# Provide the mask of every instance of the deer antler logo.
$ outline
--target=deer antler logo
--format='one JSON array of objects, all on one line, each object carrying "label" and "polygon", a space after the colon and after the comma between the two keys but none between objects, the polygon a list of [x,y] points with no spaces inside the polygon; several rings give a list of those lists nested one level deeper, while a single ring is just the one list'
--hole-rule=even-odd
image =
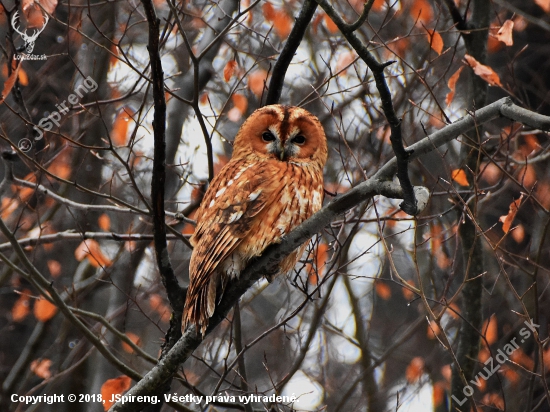
[{"label": "deer antler logo", "polygon": [[39,35],[45,28],[49,20],[49,16],[45,13],[43,13],[44,19],[44,23],[41,29],[35,29],[31,36],[27,35],[27,29],[23,33],[18,27],[19,13],[17,10],[13,15],[11,21],[12,26],[14,30],[18,33],[25,42],[25,46],[27,54],[31,54],[35,46],[35,42]]}]

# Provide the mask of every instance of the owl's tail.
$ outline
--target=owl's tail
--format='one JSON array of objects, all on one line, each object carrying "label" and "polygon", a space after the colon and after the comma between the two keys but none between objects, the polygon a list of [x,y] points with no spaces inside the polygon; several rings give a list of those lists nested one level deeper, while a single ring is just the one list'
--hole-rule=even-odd
[{"label": "owl's tail", "polygon": [[183,312],[182,323],[182,333],[184,333],[188,326],[193,324],[200,333],[204,337],[210,318],[214,313],[216,305],[216,292],[220,277],[213,273],[206,282],[199,284],[191,280],[187,293]]}]

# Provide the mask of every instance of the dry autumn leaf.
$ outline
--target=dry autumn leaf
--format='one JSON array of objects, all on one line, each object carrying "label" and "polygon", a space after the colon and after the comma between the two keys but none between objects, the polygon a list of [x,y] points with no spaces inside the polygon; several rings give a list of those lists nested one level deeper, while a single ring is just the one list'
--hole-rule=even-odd
[{"label": "dry autumn leaf", "polygon": [[52,362],[50,359],[41,359],[37,360],[33,360],[30,365],[30,370],[37,376],[43,379],[48,379],[51,377],[51,373],[50,369]]},{"label": "dry autumn leaf", "polygon": [[329,16],[325,14],[324,17],[324,22],[327,29],[330,33],[334,34],[338,32],[338,28],[337,26]]},{"label": "dry autumn leaf", "polygon": [[127,144],[128,130],[130,122],[132,119],[133,112],[131,108],[126,107],[119,111],[114,122],[111,134],[111,138],[114,144],[118,146],[124,146]]},{"label": "dry autumn leaf", "polygon": [[234,74],[236,70],[237,66],[237,62],[233,60],[229,61],[228,61],[223,70],[224,78],[225,82],[228,82]]},{"label": "dry autumn leaf", "polygon": [[[139,336],[131,332],[126,332],[125,334],[130,340],[132,342],[137,346],[140,346],[141,342],[141,340]],[[122,340],[121,345],[123,350],[128,353],[133,353],[134,349],[127,343],[123,341]]]},{"label": "dry autumn leaf", "polygon": [[433,20],[433,10],[431,4],[426,0],[413,0],[409,10],[410,16],[417,22],[417,26],[423,23],[425,24]]},{"label": "dry autumn leaf", "polygon": [[431,30],[427,29],[427,35],[430,46],[439,56],[443,50],[444,45],[443,40],[440,34],[435,30]]},{"label": "dry autumn leaf", "polygon": [[292,28],[293,19],[283,10],[275,9],[271,3],[267,2],[262,6],[263,13],[266,20],[272,23],[276,33],[281,39],[285,39],[289,34]]},{"label": "dry autumn leaf", "polygon": [[33,313],[36,319],[42,322],[45,322],[51,319],[55,315],[57,311],[57,307],[45,298],[41,297],[36,301],[35,301],[33,309]]},{"label": "dry autumn leaf", "polygon": [[506,20],[495,36],[496,39],[506,44],[506,46],[511,46],[513,45],[513,41],[512,34],[514,26],[514,22],[511,20]]},{"label": "dry autumn leaf", "polygon": [[104,231],[109,231],[110,229],[111,223],[109,215],[108,215],[104,213],[98,217],[98,226]]},{"label": "dry autumn leaf", "polygon": [[20,322],[29,314],[30,310],[30,298],[29,296],[30,292],[28,289],[24,289],[24,290],[20,292],[20,296],[12,308],[11,312],[12,318],[14,322]]},{"label": "dry autumn leaf", "polygon": [[411,361],[407,367],[405,374],[406,378],[409,383],[414,383],[418,381],[422,375],[424,371],[424,367],[425,363],[422,357],[414,357]]},{"label": "dry autumn leaf", "polygon": [[47,260],[47,265],[51,275],[53,278],[57,278],[61,273],[62,268],[61,263],[55,260]]},{"label": "dry autumn leaf", "polygon": [[116,378],[107,380],[101,387],[101,392],[102,398],[104,402],[103,406],[105,411],[108,411],[114,402],[110,401],[114,395],[119,395],[126,391],[130,388],[131,384],[131,378],[125,375],[122,375]]},{"label": "dry autumn leaf", "polygon": [[491,68],[478,62],[475,58],[467,54],[464,57],[465,61],[470,65],[476,75],[477,75],[487,82],[490,86],[498,86],[502,87],[500,79],[497,73]]},{"label": "dry autumn leaf", "polygon": [[260,69],[251,73],[248,77],[248,87],[257,97],[261,97],[264,90],[265,84],[267,77],[267,73],[264,69]]},{"label": "dry autumn leaf", "polygon": [[456,89],[456,84],[462,71],[464,67],[465,66],[461,66],[449,79],[447,85],[450,90],[450,91],[446,96],[446,105],[449,106],[452,102],[454,98]]},{"label": "dry autumn leaf", "polygon": [[112,265],[112,261],[103,253],[98,242],[92,239],[89,239],[82,241],[76,249],[74,253],[77,260],[81,261],[85,258],[87,258],[92,266],[97,267],[104,267]]},{"label": "dry autumn leaf", "polygon": [[508,233],[511,227],[511,225],[518,211],[523,197],[523,192],[518,199],[513,201],[510,205],[509,207],[509,211],[507,215],[504,215],[499,218],[499,221],[503,223],[502,229],[504,233]]},{"label": "dry autumn leaf", "polygon": [[314,252],[315,267],[312,263],[306,263],[306,271],[308,274],[308,280],[310,284],[315,285],[318,283],[319,278],[323,273],[323,269],[328,259],[328,252],[329,246],[323,242],[318,244]]},{"label": "dry autumn leaf", "polygon": [[392,294],[390,286],[385,282],[381,281],[375,281],[374,287],[377,295],[384,300],[388,300],[390,299]]},{"label": "dry autumn leaf", "polygon": [[2,93],[0,96],[0,103],[4,103],[2,102],[7,98],[15,84],[16,80],[18,77],[18,73],[21,66],[21,61],[18,61],[15,67],[15,68],[10,75],[6,80],[4,83]]},{"label": "dry autumn leaf", "polygon": [[339,76],[345,74],[350,66],[356,60],[357,56],[352,52],[347,51],[349,52],[344,52],[340,54],[337,60],[335,71]]},{"label": "dry autumn leaf", "polygon": [[485,339],[489,345],[494,344],[498,339],[498,327],[497,320],[496,316],[491,316],[489,319],[485,320],[483,324],[482,331],[485,335]]},{"label": "dry autumn leaf", "polygon": [[232,94],[232,100],[234,107],[229,111],[227,116],[232,122],[236,122],[240,120],[245,113],[247,109],[248,105],[248,101],[246,96],[239,94]]},{"label": "dry autumn leaf", "polygon": [[451,174],[452,180],[462,186],[469,186],[469,184],[466,173],[463,169],[454,169]]},{"label": "dry autumn leaf", "polygon": [[550,0],[535,0],[535,4],[536,4],[544,10],[545,11],[543,12],[550,13]]}]

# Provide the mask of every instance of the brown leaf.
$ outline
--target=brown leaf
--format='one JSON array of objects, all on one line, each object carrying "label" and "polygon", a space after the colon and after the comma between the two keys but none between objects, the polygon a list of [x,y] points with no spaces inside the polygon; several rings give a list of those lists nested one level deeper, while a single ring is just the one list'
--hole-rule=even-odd
[{"label": "brown leaf", "polygon": [[161,315],[162,321],[167,322],[169,321],[172,313],[171,309],[165,304],[164,300],[160,295],[156,294],[152,294],[149,298],[149,304],[152,309],[156,312]]},{"label": "brown leaf", "polygon": [[258,69],[250,74],[248,77],[248,87],[257,97],[261,96],[264,90],[265,82],[267,78],[267,72],[262,69]]},{"label": "brown leaf", "polygon": [[104,231],[109,231],[110,229],[111,223],[109,215],[108,215],[105,213],[104,213],[98,217],[98,226]]},{"label": "brown leaf", "polygon": [[433,10],[431,4],[426,0],[411,0],[411,6],[409,10],[410,15],[417,23],[417,25],[423,23],[425,24],[430,22],[433,18]]},{"label": "brown leaf", "polygon": [[14,322],[20,322],[29,314],[30,310],[30,298],[29,296],[30,292],[28,289],[24,289],[20,294],[19,299],[15,303],[11,311],[12,318]]},{"label": "brown leaf", "polygon": [[82,241],[76,249],[74,253],[77,260],[81,261],[85,258],[87,258],[92,266],[97,267],[104,267],[112,265],[112,261],[103,253],[98,242],[92,239],[89,239]]},{"label": "brown leaf", "polygon": [[232,101],[234,106],[228,113],[228,117],[232,122],[236,122],[240,120],[245,113],[247,109],[248,105],[248,101],[245,95],[237,94],[232,94]]},{"label": "brown leaf", "polygon": [[491,68],[478,62],[475,58],[467,54],[463,57],[473,70],[474,73],[480,77],[492,86],[498,86],[502,87],[500,79],[497,73]]},{"label": "brown leaf", "polygon": [[429,43],[430,43],[430,46],[439,56],[443,50],[444,44],[443,40],[440,34],[435,30],[427,30],[427,34]]},{"label": "brown leaf", "polygon": [[[141,340],[139,336],[131,332],[126,332],[126,335],[135,345],[140,346],[141,342]],[[123,350],[128,353],[133,353],[134,349],[127,343],[123,341],[122,340],[121,345]]]},{"label": "brown leaf", "polygon": [[327,29],[330,33],[334,34],[338,32],[338,27],[333,21],[327,14],[324,14],[324,22]]},{"label": "brown leaf", "polygon": [[224,78],[225,82],[228,82],[234,74],[236,70],[237,66],[237,62],[233,60],[229,61],[228,61],[223,70]]},{"label": "brown leaf", "polygon": [[38,360],[33,360],[30,365],[30,369],[34,374],[43,379],[48,379],[51,377],[51,373],[50,369],[52,362],[52,361],[48,359],[36,359]]},{"label": "brown leaf", "polygon": [[105,411],[108,411],[114,403],[110,401],[114,395],[119,395],[126,391],[130,388],[131,384],[131,378],[125,375],[118,376],[119,377],[105,381],[101,388],[101,394],[104,401],[103,406]]},{"label": "brown leaf", "polygon": [[272,23],[276,33],[280,38],[285,39],[291,31],[292,27],[293,19],[283,10],[275,9],[269,2],[263,3],[262,9],[266,20]]},{"label": "brown leaf", "polygon": [[388,300],[390,299],[392,294],[390,286],[385,282],[381,281],[375,281],[374,287],[377,295],[384,300]]},{"label": "brown leaf", "polygon": [[62,268],[61,263],[55,260],[47,260],[47,265],[51,275],[53,278],[57,278],[61,273]]},{"label": "brown leaf", "polygon": [[513,45],[513,41],[512,34],[514,26],[514,22],[511,20],[506,20],[495,36],[497,40],[498,40],[506,44],[506,46],[511,46]]},{"label": "brown leaf", "polygon": [[446,398],[446,382],[442,381],[437,381],[433,386],[433,403],[434,407],[440,406]]},{"label": "brown leaf", "polygon": [[500,217],[499,221],[503,223],[503,225],[502,230],[506,233],[508,233],[510,229],[512,223],[518,211],[523,197],[523,192],[518,199],[513,201],[510,205],[508,214]]},{"label": "brown leaf", "polygon": [[57,307],[46,299],[41,297],[34,303],[33,312],[36,319],[42,322],[45,322],[51,319],[57,312]]},{"label": "brown leaf", "polygon": [[453,181],[457,182],[459,185],[464,186],[469,186],[469,184],[466,173],[463,169],[454,169],[452,172],[451,176]]},{"label": "brown leaf", "polygon": [[131,108],[126,107],[119,111],[113,124],[113,128],[111,134],[111,138],[114,144],[118,146],[124,146],[127,144],[129,123],[132,119],[133,112]]},{"label": "brown leaf", "polygon": [[543,12],[550,13],[550,0],[535,0],[535,3],[545,11]]},{"label": "brown leaf", "polygon": [[357,57],[353,52],[349,51],[345,51],[339,55],[336,65],[335,71],[339,76],[345,74],[350,66],[351,66]]},{"label": "brown leaf", "polygon": [[465,66],[461,66],[449,79],[447,85],[450,90],[450,91],[446,96],[446,105],[449,106],[452,102],[454,98],[456,89],[456,84],[462,71],[464,67]]},{"label": "brown leaf", "polygon": [[424,367],[425,363],[422,357],[414,357],[411,361],[407,367],[405,375],[408,382],[413,383],[417,382],[421,377],[424,372]]},{"label": "brown leaf", "polygon": [[7,98],[15,84],[16,80],[18,77],[18,73],[21,66],[21,61],[17,61],[15,68],[10,75],[6,80],[3,87],[2,93],[0,96],[0,105]]},{"label": "brown leaf", "polygon": [[485,335],[485,339],[489,345],[496,343],[498,339],[498,328],[497,319],[494,315],[485,320],[482,327],[482,331]]}]

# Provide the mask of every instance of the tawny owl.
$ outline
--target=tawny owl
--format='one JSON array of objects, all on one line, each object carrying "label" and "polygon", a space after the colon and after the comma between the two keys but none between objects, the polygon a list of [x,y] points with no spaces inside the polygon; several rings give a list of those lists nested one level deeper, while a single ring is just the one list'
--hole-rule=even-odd
[{"label": "tawny owl", "polygon": [[[257,110],[244,122],[234,141],[232,158],[212,181],[197,213],[197,225],[191,241],[194,248],[190,263],[190,280],[183,315],[182,330],[194,323],[203,336],[228,278],[237,277],[251,258],[261,255],[267,246],[280,241],[282,237],[321,208],[324,194],[323,181],[323,168],[327,159],[327,144],[323,128],[316,117],[304,109],[279,105],[270,105]],[[304,244],[281,262],[279,266],[279,273],[286,273],[293,268],[308,244]]]}]

